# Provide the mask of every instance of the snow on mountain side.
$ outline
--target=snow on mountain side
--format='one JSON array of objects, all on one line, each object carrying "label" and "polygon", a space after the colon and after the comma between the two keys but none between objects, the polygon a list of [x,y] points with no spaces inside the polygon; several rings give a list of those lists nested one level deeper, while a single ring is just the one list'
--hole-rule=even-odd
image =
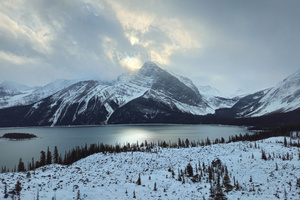
[{"label": "snow on mountain side", "polygon": [[10,92],[9,95],[2,95],[1,97],[1,85],[0,88],[0,108],[4,108],[23,105],[28,105],[38,101],[51,95],[58,91],[67,87],[79,81],[75,80],[68,80],[58,79],[44,86],[32,87],[22,86],[24,85],[13,83],[15,84],[11,84],[10,83],[8,87],[7,86],[8,84],[3,84],[7,87],[6,88],[10,88],[13,88],[15,92],[14,93]]},{"label": "snow on mountain side", "polygon": [[223,94],[218,90],[212,87],[207,85],[208,86],[198,86],[199,91],[200,93],[208,104],[212,108],[215,110],[222,108],[231,108],[239,99],[238,97],[230,98]]},{"label": "snow on mountain side", "polygon": [[300,108],[300,70],[297,71],[297,72],[291,75],[282,81],[278,83],[275,87],[268,91],[258,102],[255,109],[250,113],[246,116],[256,117],[254,116],[260,116],[276,112],[288,112]]},{"label": "snow on mountain side", "polygon": [[[146,99],[151,99],[152,105],[155,112],[164,113],[166,117],[171,117],[171,113],[186,113],[192,115],[204,115],[215,111],[207,104],[191,81],[188,85],[186,77],[184,83],[174,76],[162,69],[152,62],[147,62],[137,71],[120,76],[118,80],[109,84],[96,81],[82,81],[69,86],[44,99],[36,102],[30,109],[22,123],[36,121],[36,125],[52,125],[91,124],[106,124],[114,112],[134,100],[139,99],[138,104],[142,111],[148,112],[144,108],[149,106]],[[137,108],[126,107],[122,112],[126,113],[136,112]],[[51,89],[45,89],[45,91],[51,91],[52,86],[46,85]],[[69,85],[60,83],[59,85]],[[146,113],[141,114],[146,116]]]},{"label": "snow on mountain side", "polygon": [[[299,199],[299,185],[297,181],[300,176],[300,162],[296,155],[299,153],[297,147],[285,147],[283,143],[284,137],[276,137],[254,142],[239,142],[224,144],[219,144],[202,147],[184,148],[155,148],[152,152],[143,152],[99,153],[80,160],[69,166],[54,164],[42,167],[28,173],[21,172],[0,174],[0,199],[4,197],[4,191],[7,186],[7,194],[14,189],[18,180],[21,184],[20,199],[40,199],[84,199],[88,200],[103,199],[135,199],[161,199],[209,199],[216,192],[222,192],[226,199],[241,199],[245,200],[262,199],[266,200],[281,199],[288,199],[295,200]],[[226,180],[222,170],[218,177],[216,171],[225,164],[229,174]],[[200,175],[200,180],[184,172],[189,164],[193,175]],[[273,159],[262,160],[262,150]],[[219,177],[219,190],[212,189]],[[140,176],[141,185],[136,184]],[[233,186],[227,191],[226,186]],[[283,159],[288,155],[290,159]]]},{"label": "snow on mountain side", "polygon": [[198,86],[198,89],[200,93],[206,96],[214,96],[223,97],[227,97],[220,92],[220,91],[215,88],[212,87],[208,85],[204,86]]}]

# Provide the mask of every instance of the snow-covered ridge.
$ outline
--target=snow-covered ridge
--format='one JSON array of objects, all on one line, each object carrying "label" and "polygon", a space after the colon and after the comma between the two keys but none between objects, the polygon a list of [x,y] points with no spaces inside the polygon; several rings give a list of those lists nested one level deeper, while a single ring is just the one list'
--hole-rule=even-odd
[{"label": "snow-covered ridge", "polygon": [[[132,152],[112,154],[95,154],[79,161],[69,166],[50,165],[29,172],[29,178],[27,173],[8,173],[0,174],[0,199],[4,196],[5,183],[8,192],[14,189],[17,181],[20,181],[22,189],[20,193],[20,199],[36,199],[38,194],[40,200],[47,199],[75,199],[79,196],[87,200],[102,199],[133,199],[134,194],[137,199],[207,199],[211,196],[209,176],[205,171],[203,165],[207,167],[218,158],[222,164],[226,165],[232,186],[238,182],[239,188],[234,187],[232,191],[226,192],[222,189],[228,199],[244,199],[248,200],[259,199],[269,200],[278,199],[299,199],[299,184],[297,187],[297,180],[300,176],[300,162],[298,158],[299,153],[297,147],[284,147],[284,137],[276,137],[254,142],[240,142],[199,147],[178,149],[157,149],[157,153],[141,152]],[[184,175],[184,180],[178,181],[180,170],[184,171],[188,164],[192,166],[194,174],[203,174],[200,182],[193,183],[190,177]],[[262,150],[273,159],[267,160],[262,160]],[[136,184],[140,173],[141,185]],[[289,159],[283,160],[283,156],[289,155]],[[174,176],[169,170],[174,170]],[[220,179],[221,185],[223,185],[223,179]],[[156,184],[157,191],[153,191]]]},{"label": "snow-covered ridge", "polygon": [[[28,105],[34,103],[55,93],[79,81],[80,80],[70,80],[58,79],[44,86],[32,87],[25,86],[17,83],[9,82],[4,82],[0,84],[0,109],[10,107],[24,105]],[[6,92],[1,94],[1,86],[5,91]]]},{"label": "snow-covered ridge", "polygon": [[252,112],[247,115],[252,117],[265,115],[268,114],[276,112],[288,112],[300,108],[300,70],[297,71],[297,72],[284,79],[284,80],[280,82],[274,87],[270,90],[259,100],[258,105]]}]

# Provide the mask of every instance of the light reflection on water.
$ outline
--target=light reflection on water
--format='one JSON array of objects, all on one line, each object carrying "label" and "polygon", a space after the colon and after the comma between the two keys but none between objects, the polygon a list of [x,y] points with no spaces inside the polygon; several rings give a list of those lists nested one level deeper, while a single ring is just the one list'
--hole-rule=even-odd
[{"label": "light reflection on water", "polygon": [[86,144],[98,143],[109,144],[113,145],[117,143],[122,145],[128,143],[136,143],[138,140],[139,144],[147,140],[148,143],[152,142],[156,143],[163,140],[173,142],[177,142],[178,138],[185,139],[187,138],[191,141],[205,139],[208,137],[212,140],[223,137],[227,140],[230,135],[241,134],[245,133],[246,127],[210,125],[120,125],[110,126],[69,127],[41,127],[19,128],[0,128],[0,136],[7,132],[31,133],[36,135],[40,138],[30,140],[16,141],[12,141],[0,139],[0,166],[6,166],[11,169],[13,166],[18,164],[20,156],[26,164],[31,161],[32,156],[35,160],[39,160],[41,150],[46,151],[48,146],[53,153],[54,146],[58,147],[59,152],[63,155],[65,151],[69,151],[76,146],[82,146]]},{"label": "light reflection on water", "polygon": [[123,131],[123,132],[119,134],[118,139],[119,137],[119,141],[117,141],[117,143],[121,143],[122,145],[128,143],[135,143],[139,141],[139,142],[143,142],[146,140],[149,142],[154,142],[155,138],[155,133],[149,130],[147,130],[139,128],[130,128],[132,129],[127,129]]}]

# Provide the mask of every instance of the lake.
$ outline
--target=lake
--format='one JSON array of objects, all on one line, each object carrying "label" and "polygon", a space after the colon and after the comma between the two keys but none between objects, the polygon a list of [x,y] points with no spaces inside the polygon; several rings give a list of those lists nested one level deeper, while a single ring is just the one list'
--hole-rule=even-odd
[{"label": "lake", "polygon": [[63,156],[65,151],[69,151],[76,146],[82,146],[86,144],[98,143],[109,144],[114,144],[118,143],[122,144],[139,142],[139,145],[146,140],[149,142],[155,142],[163,140],[173,142],[177,142],[179,138],[184,139],[188,139],[191,141],[205,139],[208,137],[212,140],[223,137],[224,137],[227,141],[230,135],[241,134],[248,132],[245,127],[213,125],[108,125],[104,126],[94,126],[72,127],[40,127],[18,128],[0,128],[0,136],[6,133],[18,132],[19,133],[28,133],[38,135],[37,139],[14,141],[4,139],[0,139],[0,167],[5,166],[11,169],[16,165],[17,166],[21,156],[26,167],[28,162],[30,162],[33,156],[36,162],[40,157],[40,151],[47,151],[48,145],[53,155],[54,150],[54,146],[58,146],[58,150]]}]

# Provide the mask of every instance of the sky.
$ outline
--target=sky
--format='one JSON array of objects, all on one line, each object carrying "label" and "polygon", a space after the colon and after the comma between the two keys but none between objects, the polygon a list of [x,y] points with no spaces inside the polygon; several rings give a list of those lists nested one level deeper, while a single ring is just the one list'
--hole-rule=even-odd
[{"label": "sky", "polygon": [[296,0],[279,1],[275,0],[253,0],[249,1],[229,0],[225,1],[217,0],[191,0],[187,1],[177,0],[149,0],[145,1],[137,0],[29,0],[0,0],[0,82],[7,80],[31,86],[44,85],[56,79],[77,79],[84,78],[108,81],[116,79],[121,74],[138,69],[147,61],[153,61],[162,68],[189,78],[197,85],[209,85],[226,94],[231,94],[239,90],[254,92],[274,86],[282,79],[300,69],[300,11],[300,1]]}]

